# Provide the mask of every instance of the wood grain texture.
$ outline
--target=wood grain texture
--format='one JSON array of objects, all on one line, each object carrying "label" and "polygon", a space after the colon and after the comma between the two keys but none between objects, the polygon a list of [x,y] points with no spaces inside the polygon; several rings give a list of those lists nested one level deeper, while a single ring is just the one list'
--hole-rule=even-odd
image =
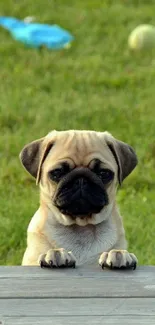
[{"label": "wood grain texture", "polygon": [[41,269],[38,267],[0,267],[0,325],[39,325],[43,324],[64,325],[72,325],[84,324],[94,325],[103,324],[127,325],[132,323],[132,325],[155,325],[155,267],[140,267],[135,271],[114,271],[106,270],[102,271],[97,265],[93,267],[88,265],[73,269],[63,269],[53,270]]},{"label": "wood grain texture", "polygon": [[146,283],[138,281],[139,282],[134,281],[122,280],[117,282],[113,280],[109,281],[101,281],[84,279],[75,282],[73,279],[60,279],[58,282],[54,280],[42,280],[42,281],[38,279],[26,281],[25,278],[23,281],[15,280],[12,282],[9,278],[6,282],[4,279],[2,284],[0,281],[0,298],[9,298],[24,297],[39,298],[37,297],[53,298],[57,297],[70,298],[99,297],[155,297],[155,282],[151,283],[150,281]]},{"label": "wood grain texture", "polygon": [[52,270],[42,269],[35,267],[8,267],[4,268],[0,267],[0,298],[16,298],[20,297],[29,298],[55,298],[53,297],[61,298],[96,297],[96,298],[113,297],[155,297],[155,267],[147,268],[140,268],[136,271],[100,271],[100,269],[96,268],[96,272],[90,268],[88,273],[85,268],[80,268],[74,271],[73,269],[65,270]]},{"label": "wood grain texture", "polygon": [[5,318],[3,324],[8,325],[61,325],[77,325],[81,324],[90,325],[99,325],[103,324],[110,325],[142,325],[154,325],[155,323],[155,318],[151,316],[119,316],[89,316],[61,317],[40,317],[36,316],[34,317],[13,317]]},{"label": "wood grain texture", "polygon": [[40,297],[51,298],[62,298],[94,297],[98,298],[105,297],[155,297],[155,281],[153,282],[148,279],[148,281],[138,280],[138,281],[126,279],[115,280],[115,279],[108,280],[100,279],[80,279],[64,278],[60,278],[57,282],[55,278],[52,279],[28,279],[30,280],[25,279],[21,280],[22,279],[6,279],[0,282],[0,298],[8,298],[27,297],[36,298]]},{"label": "wood grain texture", "polygon": [[108,277],[114,277],[118,278],[119,277],[123,278],[127,276],[133,278],[141,277],[145,278],[150,277],[155,278],[155,266],[138,266],[136,270],[134,271],[130,270],[128,271],[110,270],[106,269],[102,270],[100,266],[96,264],[95,266],[86,265],[73,269],[41,269],[40,267],[32,266],[0,266],[0,278],[17,278],[22,277],[23,279],[23,276],[27,278],[46,278],[67,276],[68,277],[72,276],[73,277],[95,277],[99,278]]},{"label": "wood grain texture", "polygon": [[45,299],[0,299],[0,314],[2,317],[21,316],[51,316],[49,317],[56,316],[105,316],[109,315],[114,316],[124,316],[122,315],[130,316],[128,315],[135,316],[141,315],[148,316],[155,316],[155,298],[144,298],[146,299],[138,298],[90,298],[80,299],[82,298],[68,299],[61,298],[53,299],[49,298],[49,299],[43,298]]}]

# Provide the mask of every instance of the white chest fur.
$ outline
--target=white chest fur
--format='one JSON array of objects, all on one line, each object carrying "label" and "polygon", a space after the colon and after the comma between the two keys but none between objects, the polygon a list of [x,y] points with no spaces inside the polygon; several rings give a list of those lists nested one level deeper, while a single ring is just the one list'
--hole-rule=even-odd
[{"label": "white chest fur", "polygon": [[46,236],[48,236],[48,240],[54,240],[59,248],[63,248],[68,251],[72,251],[77,261],[77,265],[88,263],[92,263],[97,260],[98,256],[105,251],[109,251],[115,244],[117,240],[116,231],[113,224],[112,224],[111,220],[109,220],[96,225],[90,225],[83,227],[75,225],[71,226],[65,226],[58,224],[54,225],[47,222],[46,227]]}]

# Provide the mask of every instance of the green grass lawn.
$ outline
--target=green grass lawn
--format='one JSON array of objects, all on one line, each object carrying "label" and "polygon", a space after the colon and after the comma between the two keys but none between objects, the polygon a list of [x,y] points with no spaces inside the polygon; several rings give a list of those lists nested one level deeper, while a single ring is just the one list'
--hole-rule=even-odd
[{"label": "green grass lawn", "polygon": [[39,194],[34,181],[22,168],[18,158],[19,152],[26,143],[43,136],[53,129],[65,129],[74,128],[81,129],[108,130],[116,137],[132,145],[136,149],[139,159],[139,166],[125,181],[122,187],[118,192],[118,201],[123,217],[130,249],[138,256],[140,264],[155,264],[155,148],[155,53],[133,54],[128,51],[127,44],[127,39],[131,30],[141,23],[150,23],[155,24],[155,1],[137,0],[119,0],[115,1],[95,0],[64,0],[38,1],[26,0],[21,1],[13,0],[0,0],[0,14],[22,18],[31,15],[36,16],[37,20],[42,22],[59,24],[73,33],[76,40],[70,50],[50,51],[44,49],[40,51],[26,48],[12,39],[8,32],[0,28],[0,66],[1,71],[0,94],[0,263],[5,265],[20,264],[26,243],[26,228],[39,203]]}]

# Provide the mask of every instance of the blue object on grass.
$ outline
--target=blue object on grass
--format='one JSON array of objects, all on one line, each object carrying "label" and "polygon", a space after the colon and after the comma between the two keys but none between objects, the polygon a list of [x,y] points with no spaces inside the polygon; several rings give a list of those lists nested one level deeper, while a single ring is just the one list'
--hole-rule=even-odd
[{"label": "blue object on grass", "polygon": [[42,46],[44,46],[48,48],[49,49],[59,49],[67,47],[71,42],[74,38],[70,33],[57,25],[52,25],[36,23],[27,23],[25,22],[12,17],[0,17],[0,26],[4,27],[5,29],[9,30],[13,38],[24,43],[26,45],[32,47],[38,48]]}]

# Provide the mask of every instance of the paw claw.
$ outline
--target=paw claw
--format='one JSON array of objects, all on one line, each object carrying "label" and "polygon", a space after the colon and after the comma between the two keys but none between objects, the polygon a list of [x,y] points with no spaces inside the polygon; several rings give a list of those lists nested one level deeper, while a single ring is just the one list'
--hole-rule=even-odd
[{"label": "paw claw", "polygon": [[49,262],[49,265],[52,269],[53,267],[53,261],[51,259]]},{"label": "paw claw", "polygon": [[99,262],[103,270],[105,266],[106,267],[112,269],[118,269],[120,270],[131,269],[135,270],[137,265],[137,260],[136,256],[132,253],[127,252],[129,251],[123,250],[116,250],[114,249],[108,252],[103,252],[100,257]]},{"label": "paw claw", "polygon": [[72,268],[75,268],[76,266],[76,262],[73,262]]},{"label": "paw claw", "polygon": [[41,268],[45,267],[44,266],[44,264],[42,260],[41,259],[39,263]]},{"label": "paw claw", "polygon": [[104,262],[101,266],[103,270],[105,266],[104,264]]},{"label": "paw claw", "polygon": [[110,269],[113,269],[113,263],[111,261],[110,265]]},{"label": "paw claw", "polygon": [[75,268],[76,261],[72,253],[70,252],[68,252],[63,249],[51,249],[46,253],[48,254],[41,254],[39,258],[38,263],[39,263],[41,268],[45,267],[53,269],[54,268],[60,268],[71,267]]}]

